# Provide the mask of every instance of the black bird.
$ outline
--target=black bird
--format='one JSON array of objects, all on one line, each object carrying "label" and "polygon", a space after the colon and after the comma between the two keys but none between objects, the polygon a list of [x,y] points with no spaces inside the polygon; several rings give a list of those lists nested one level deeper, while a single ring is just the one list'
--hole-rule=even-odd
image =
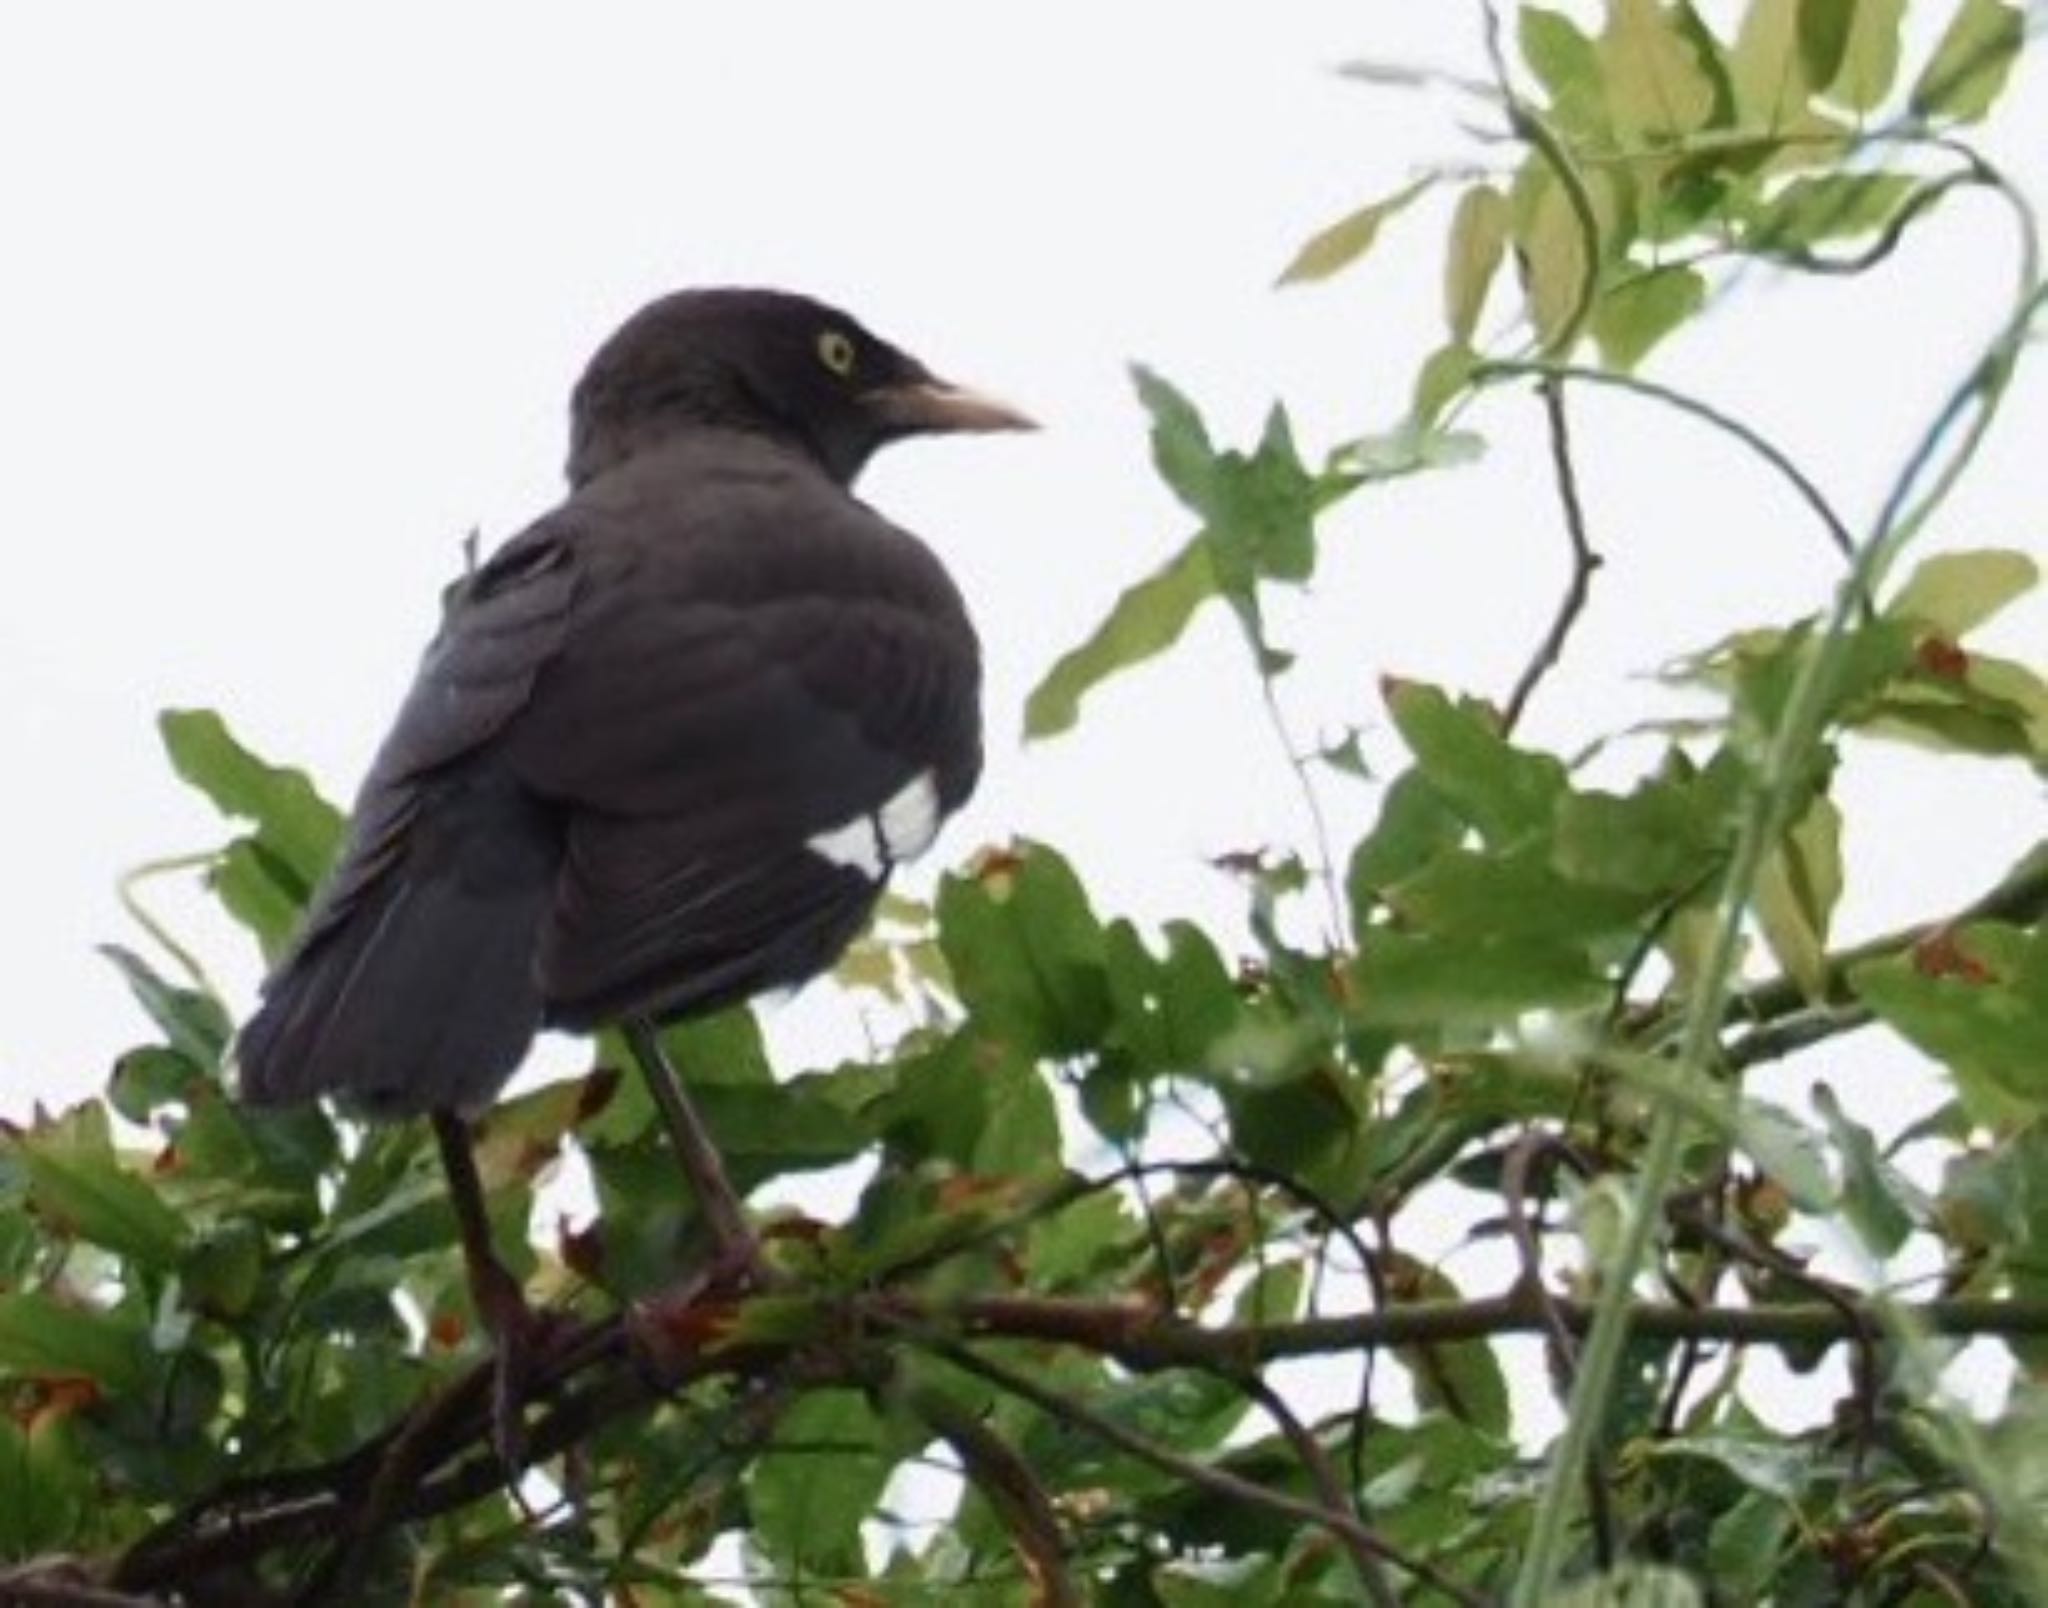
[{"label": "black bird", "polygon": [[[933,553],[848,492],[876,449],[912,434],[1028,428],[1014,409],[951,384],[833,308],[787,293],[719,288],[674,294],[639,311],[600,348],[573,393],[568,497],[463,582],[360,792],[345,852],[236,1046],[243,1098],[272,1104],[332,1095],[377,1118],[435,1111],[448,1159],[461,1114],[488,1104],[544,1025],[582,1030],[621,1021],[644,1064],[659,1056],[649,1024],[707,1011],[824,970],[862,926],[894,866],[923,850],[974,788],[981,762],[978,643],[959,594]],[[703,1136],[652,1064],[645,1066],[682,1144]]]}]

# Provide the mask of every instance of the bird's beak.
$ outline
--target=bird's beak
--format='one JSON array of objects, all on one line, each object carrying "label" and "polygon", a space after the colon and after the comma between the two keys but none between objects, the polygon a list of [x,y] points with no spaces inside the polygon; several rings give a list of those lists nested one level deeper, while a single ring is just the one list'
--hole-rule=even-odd
[{"label": "bird's beak", "polygon": [[871,413],[895,434],[1035,430],[1037,422],[1016,408],[991,396],[933,378],[927,378],[872,391],[867,402]]}]

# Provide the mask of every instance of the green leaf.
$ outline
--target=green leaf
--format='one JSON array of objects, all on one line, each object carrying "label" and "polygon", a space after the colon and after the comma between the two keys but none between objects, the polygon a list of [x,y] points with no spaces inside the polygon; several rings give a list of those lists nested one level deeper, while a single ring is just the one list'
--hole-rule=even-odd
[{"label": "green leaf", "polygon": [[1165,381],[1142,369],[1135,372],[1140,395],[1153,416],[1153,450],[1160,473],[1181,500],[1205,521],[1204,530],[1164,569],[1124,593],[1105,622],[1081,646],[1065,655],[1030,694],[1026,708],[1026,736],[1046,736],[1067,729],[1077,720],[1081,698],[1103,679],[1172,646],[1201,602],[1220,594],[1231,598],[1268,675],[1284,663],[1265,643],[1259,620],[1257,585],[1266,579],[1297,583],[1308,578],[1315,563],[1314,518],[1320,509],[1359,483],[1348,470],[1311,474],[1299,459],[1284,410],[1273,408],[1255,452],[1215,451],[1194,405]]},{"label": "green leaf", "polygon": [[880,1101],[875,1116],[894,1149],[918,1160],[941,1160],[966,1173],[989,1178],[1028,1178],[1057,1171],[1063,1159],[1059,1124],[1051,1093],[1028,1050],[1014,1045],[957,1033],[936,1049],[903,1065],[894,1090]]},{"label": "green leaf", "polygon": [[1896,81],[1901,52],[1901,27],[1907,0],[1856,0],[1849,33],[1837,75],[1824,86],[1829,97],[1857,113],[1867,113],[1882,104]]},{"label": "green leaf", "polygon": [[191,1102],[204,1089],[217,1087],[217,1081],[184,1054],[160,1045],[145,1045],[126,1052],[117,1061],[107,1087],[107,1101],[119,1115],[138,1125],[147,1124],[154,1113],[165,1105]]},{"label": "green leaf", "polygon": [[1843,65],[1857,7],[1857,0],[1799,0],[1797,27],[1798,46],[1805,77],[1810,84],[1824,86],[1833,82]]},{"label": "green leaf", "polygon": [[10,1148],[25,1169],[32,1204],[42,1219],[58,1233],[74,1236],[128,1258],[140,1268],[167,1272],[179,1262],[189,1241],[187,1223],[142,1178],[124,1168],[105,1136],[103,1122],[97,1134],[64,1128],[32,1131],[15,1140]]},{"label": "green leaf", "polygon": [[1814,1086],[1812,1100],[1827,1125],[1841,1161],[1842,1183],[1841,1209],[1872,1255],[1884,1259],[1896,1254],[1915,1227],[1916,1216],[1927,1217],[1932,1210],[1921,1191],[1884,1159],[1870,1130],[1852,1119],[1828,1085],[1821,1083]]},{"label": "green leaf", "polygon": [[1406,931],[1478,938],[1507,937],[1584,945],[1633,931],[1641,917],[1656,905],[1656,895],[1573,880],[1554,867],[1547,843],[1532,841],[1509,850],[1486,852],[1452,849],[1388,890],[1385,899]]},{"label": "green leaf", "polygon": [[[1745,13],[1729,58],[1734,94],[1744,125],[1757,127],[1776,139],[1789,140],[1826,130],[1831,126],[1812,111],[1808,101],[1815,88],[1808,80],[1799,46],[1799,9],[1805,0],[1752,0]],[[1798,153],[1798,146],[1775,147]]]},{"label": "green leaf", "polygon": [[[1745,170],[1768,170],[1828,162],[1840,154],[1850,132],[1815,107],[1814,95],[1823,87],[1808,81],[1798,45],[1798,9],[1803,0],[1751,0],[1729,56],[1729,73],[1741,124],[1760,135],[1745,154]],[[1858,47],[1852,42],[1844,53],[1852,57]]]},{"label": "green leaf", "polygon": [[1678,12],[1655,0],[1609,0],[1607,26],[1597,46],[1605,77],[1607,104],[1619,134],[1657,143],[1706,127],[1717,107],[1716,84],[1697,40],[1689,35]]},{"label": "green leaf", "polygon": [[1607,124],[1604,77],[1598,53],[1592,41],[1566,15],[1546,7],[1527,4],[1520,9],[1518,24],[1520,51],[1549,97],[1552,120],[1567,131],[1583,135],[1604,132]]},{"label": "green leaf", "polygon": [[1591,328],[1605,362],[1613,368],[1625,371],[1635,368],[1651,349],[1703,307],[1706,293],[1705,279],[1693,269],[1678,267],[1634,273],[1603,293],[1595,304]]},{"label": "green leaf", "polygon": [[1582,1580],[1547,1596],[1544,1608],[1705,1608],[1708,1599],[1694,1580],[1681,1570],[1661,1565],[1625,1563],[1593,1579]]},{"label": "green leaf", "polygon": [[1237,1325],[1267,1325],[1290,1321],[1300,1312],[1302,1297],[1308,1285],[1308,1264],[1298,1260],[1265,1262],[1234,1301],[1230,1322]]},{"label": "green leaf", "polygon": [[1585,303],[1597,260],[1589,253],[1585,227],[1564,188],[1549,170],[1532,159],[1515,189],[1515,237],[1519,248],[1530,320],[1547,350],[1561,351],[1558,345]]},{"label": "green leaf", "polygon": [[1432,186],[1434,179],[1425,177],[1382,199],[1359,208],[1314,235],[1300,249],[1279,277],[1278,284],[1285,285],[1326,280],[1356,262],[1373,246],[1382,226]]},{"label": "green leaf", "polygon": [[1732,835],[1740,792],[1728,787],[1725,773],[1711,770],[1697,778],[1666,778],[1645,783],[1631,794],[1620,796],[1598,792],[1569,792],[1559,804],[1551,852],[1557,870],[1576,881],[1670,898],[1696,887],[1724,850]]},{"label": "green leaf", "polygon": [[1908,621],[1952,640],[1959,639],[1996,615],[2039,582],[2039,565],[2030,555],[2016,550],[1990,549],[1934,555],[1922,562],[1884,608],[1886,617]]},{"label": "green leaf", "polygon": [[819,1086],[823,1079],[816,1077],[759,1085],[693,1085],[693,1096],[730,1167],[745,1178],[767,1178],[839,1165],[861,1153],[870,1138],[864,1125],[839,1107]]},{"label": "green leaf", "polygon": [[1989,922],[1973,924],[1922,943],[1911,952],[1866,962],[1850,971],[1850,981],[1855,993],[1894,1029],[1956,1074],[1966,1100],[1988,1093],[2037,1110],[2048,1105],[2048,933]]},{"label": "green leaf", "polygon": [[1310,474],[1299,458],[1285,411],[1277,406],[1270,412],[1257,450],[1250,457],[1228,450],[1217,458],[1213,495],[1206,511],[1222,589],[1233,596],[1249,596],[1257,579],[1303,582],[1312,574],[1315,559],[1314,518],[1336,487]]},{"label": "green leaf", "polygon": [[1218,581],[1207,540],[1199,535],[1162,569],[1125,590],[1108,615],[1087,640],[1058,659],[1026,699],[1024,727],[1027,738],[1046,738],[1073,728],[1084,696],[1110,677],[1166,651],[1178,640],[1199,605],[1218,594]]},{"label": "green leaf", "polygon": [[1395,682],[1386,687],[1386,703],[1398,730],[1441,799],[1494,847],[1506,846],[1547,828],[1568,785],[1563,767],[1554,757],[1518,750],[1500,736],[1497,716],[1487,707],[1467,699],[1454,703],[1444,692],[1421,683]]},{"label": "green leaf", "polygon": [[1778,1183],[1802,1210],[1819,1214],[1830,1210],[1835,1200],[1833,1182],[1826,1165],[1823,1148],[1815,1132],[1788,1109],[1756,1098],[1742,1097],[1735,1108],[1731,1132],[1735,1142],[1761,1170]]},{"label": "green leaf", "polygon": [[[1477,353],[1469,346],[1453,343],[1438,349],[1425,360],[1417,373],[1411,404],[1409,422],[1423,446],[1423,459],[1416,467],[1428,466],[1430,433],[1448,403],[1467,390],[1479,359]],[[1438,441],[1451,438],[1436,436]]]},{"label": "green leaf", "polygon": [[[1505,1375],[1492,1344],[1482,1340],[1449,1343],[1407,1345],[1396,1352],[1413,1381],[1418,1405],[1429,1412],[1441,1411],[1488,1436],[1505,1437],[1512,1431],[1511,1405]],[[1407,1302],[1455,1302],[1465,1299],[1464,1293],[1442,1270],[1397,1253],[1387,1271]]]},{"label": "green leaf", "polygon": [[140,1323],[82,1305],[64,1303],[42,1293],[0,1293],[0,1373],[36,1380],[87,1377],[118,1396],[139,1393],[149,1376],[148,1332]]},{"label": "green leaf", "polygon": [[780,1417],[773,1445],[753,1463],[745,1487],[756,1540],[787,1572],[799,1576],[865,1578],[867,1572],[859,1527],[874,1511],[895,1463],[884,1426],[859,1391],[832,1388],[808,1393]]},{"label": "green leaf", "polygon": [[1865,734],[1907,741],[1936,750],[2035,760],[2048,759],[2048,684],[2024,665],[1982,654],[1964,654],[1951,646],[1923,644],[1922,672],[1889,685],[1856,715],[1854,727]]},{"label": "green leaf", "polygon": [[973,1024],[989,1036],[1034,1055],[1072,1055],[1099,1044],[1112,1019],[1103,931],[1072,868],[1054,850],[1024,841],[970,875],[948,875],[936,900],[942,950]]},{"label": "green leaf", "polygon": [[229,914],[256,937],[266,960],[273,962],[283,954],[302,919],[310,892],[257,837],[244,837],[231,842],[208,872],[212,888]]},{"label": "green leaf", "polygon": [[1353,1015],[1364,1026],[1462,1028],[1507,1025],[1539,1007],[1565,1010],[1596,1005],[1606,996],[1607,984],[1581,951],[1567,944],[1497,935],[1449,938],[1407,935],[1375,930],[1362,946],[1352,969]]},{"label": "green leaf", "polygon": [[1467,830],[1465,820],[1420,769],[1409,769],[1386,789],[1376,825],[1353,849],[1345,882],[1355,929],[1362,932],[1374,908],[1382,903],[1385,891],[1460,842]]},{"label": "green leaf", "polygon": [[[96,1482],[93,1467],[78,1454],[67,1408],[28,1413],[23,1421],[0,1414],[0,1560],[13,1560],[72,1550],[83,1518],[89,1511]],[[24,1593],[17,1601],[51,1600],[40,1592]],[[61,1584],[49,1588],[59,1601],[70,1595]]]},{"label": "green leaf", "polygon": [[170,1047],[206,1071],[218,1070],[234,1027],[224,1007],[210,995],[169,983],[138,955],[122,946],[103,943],[98,951],[122,973],[137,1001],[165,1035]]},{"label": "green leaf", "polygon": [[[1372,1133],[1373,1113],[1363,1081],[1328,1064],[1325,1055],[1317,1054],[1294,1076],[1262,1078],[1256,1073],[1215,1079],[1228,1117],[1231,1145],[1249,1162],[1282,1171],[1289,1178],[1328,1197],[1344,1196],[1352,1189]],[[1219,1059],[1231,1054],[1228,1040],[1216,1049]]]},{"label": "green leaf", "polygon": [[1809,1000],[1819,1001],[1828,995],[1827,942],[1832,914],[1842,892],[1843,872],[1840,846],[1841,814],[1825,794],[1815,796],[1806,811],[1764,861],[1755,888],[1755,912],[1771,951]]},{"label": "green leaf", "polygon": [[1971,122],[1983,118],[2000,95],[2024,44],[2025,18],[2020,8],[1994,0],[1963,0],[1910,93],[1908,106],[1914,115],[1932,120]]},{"label": "green leaf", "polygon": [[264,1235],[255,1224],[245,1219],[233,1219],[195,1241],[181,1268],[187,1302],[193,1309],[225,1321],[239,1320],[250,1312],[261,1289],[265,1255]]},{"label": "green leaf", "polygon": [[1780,1569],[1786,1543],[1793,1536],[1794,1506],[1754,1489],[1712,1518],[1706,1560],[1719,1587],[1734,1600],[1767,1601],[1769,1585]]},{"label": "green leaf", "polygon": [[1105,958],[1115,1020],[1112,1041],[1136,1069],[1148,1073],[1179,1072],[1200,1064],[1212,1044],[1231,1029],[1239,1017],[1239,999],[1232,976],[1207,934],[1189,922],[1176,921],[1166,925],[1167,951],[1164,959],[1154,959],[1130,923],[1119,920],[1106,929]]},{"label": "green leaf", "polygon": [[[1469,431],[1443,430],[1419,425],[1413,417],[1389,431],[1365,435],[1342,444],[1331,453],[1332,475],[1355,476],[1358,483],[1385,481],[1431,469],[1455,467],[1478,460],[1486,449],[1484,439]],[[1437,404],[1449,397],[1435,395],[1448,375],[1438,371],[1438,363],[1456,363],[1448,348],[1426,362],[1417,382],[1415,407]]]},{"label": "green leaf", "polygon": [[305,890],[317,885],[339,848],[345,824],[342,814],[320,797],[302,771],[271,766],[255,756],[234,739],[220,715],[208,710],[166,710],[158,717],[161,735],[175,771],[229,816],[254,822],[259,840],[290,869]]},{"label": "green leaf", "polygon": [[1464,190],[1454,210],[1444,271],[1445,316],[1454,347],[1468,345],[1474,334],[1492,281],[1505,252],[1511,230],[1511,208],[1506,196],[1489,184],[1477,183]]},{"label": "green leaf", "polygon": [[1750,224],[1743,237],[1744,248],[1761,252],[1801,252],[1824,240],[1848,238],[1876,232],[1890,222],[1921,182],[1907,174],[1875,172],[1871,173],[1833,173],[1792,179],[1776,192]]},{"label": "green leaf", "polygon": [[662,1029],[661,1040],[663,1051],[677,1072],[692,1087],[745,1085],[766,1091],[776,1083],[758,1020],[751,1009],[742,1004],[672,1024]]},{"label": "green leaf", "polygon": [[1150,445],[1154,463],[1161,478],[1189,509],[1206,518],[1211,507],[1217,455],[1199,412],[1191,400],[1156,372],[1135,364],[1130,373],[1141,403],[1151,416]]},{"label": "green leaf", "polygon": [[1661,1460],[1680,1462],[1707,1461],[1726,1472],[1747,1489],[1789,1504],[1805,1499],[1816,1474],[1816,1457],[1811,1445],[1794,1440],[1789,1443],[1772,1438],[1756,1429],[1741,1433],[1741,1426],[1753,1422],[1738,1415],[1736,1428],[1702,1431],[1661,1443],[1649,1454]]}]

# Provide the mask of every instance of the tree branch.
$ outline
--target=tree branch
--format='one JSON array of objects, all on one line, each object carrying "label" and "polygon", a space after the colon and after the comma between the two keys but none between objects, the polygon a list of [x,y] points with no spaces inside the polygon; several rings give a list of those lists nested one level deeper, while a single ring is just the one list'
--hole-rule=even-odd
[{"label": "tree branch", "polygon": [[1565,592],[1550,626],[1508,698],[1501,721],[1503,735],[1511,735],[1542,678],[1559,661],[1571,631],[1588,603],[1592,578],[1603,559],[1590,545],[1572,450],[1562,385],[1555,375],[1546,375],[1539,384],[1548,426],[1551,457],[1572,560]]},{"label": "tree branch", "polygon": [[1066,1541],[1050,1498],[1026,1462],[1002,1438],[935,1388],[912,1390],[908,1405],[953,1448],[969,1481],[980,1491],[1013,1539],[1033,1587],[1032,1602],[1042,1608],[1076,1608],[1086,1600],[1068,1569]]},{"label": "tree branch", "polygon": [[[1169,1319],[1133,1305],[1044,1298],[980,1297],[948,1305],[877,1296],[877,1317],[913,1318],[972,1336],[1040,1340],[1079,1345],[1142,1372],[1182,1366],[1237,1373],[1276,1360],[1365,1349],[1438,1344],[1547,1332],[1548,1320],[1542,1305],[1520,1289],[1501,1296],[1464,1301],[1427,1301],[1371,1312],[1261,1325],[1205,1326]],[[1936,1336],[2048,1337],[2048,1299],[1958,1298],[1901,1307],[1861,1296],[1841,1305],[1813,1302],[1766,1306],[1697,1308],[1665,1302],[1641,1302],[1630,1310],[1629,1333],[1640,1338],[1808,1348],[1850,1342],[1897,1310]],[[1590,1303],[1557,1299],[1553,1310],[1573,1335],[1583,1335],[1593,1316]]]}]

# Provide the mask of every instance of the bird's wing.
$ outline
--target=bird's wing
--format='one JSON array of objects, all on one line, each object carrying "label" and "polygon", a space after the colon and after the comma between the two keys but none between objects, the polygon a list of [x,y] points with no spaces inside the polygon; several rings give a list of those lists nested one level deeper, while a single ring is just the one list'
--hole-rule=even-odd
[{"label": "bird's wing", "polygon": [[401,856],[428,777],[496,737],[527,703],[537,676],[563,645],[579,583],[573,536],[561,521],[543,521],[507,543],[453,591],[441,629],[427,648],[415,681],[360,790],[343,854],[294,949],[303,956],[346,920],[364,894]]},{"label": "bird's wing", "polygon": [[[569,803],[569,842],[540,965],[552,1020],[578,1026],[628,1011],[673,1014],[802,980],[828,964],[858,928],[891,867],[927,845],[942,814],[966,796],[979,765],[978,652],[957,595],[930,553],[858,504],[837,495],[780,509],[772,499],[681,544],[593,543],[594,573],[567,640],[506,737],[509,761],[535,792]],[[770,532],[759,524],[781,515],[790,523]]]}]

